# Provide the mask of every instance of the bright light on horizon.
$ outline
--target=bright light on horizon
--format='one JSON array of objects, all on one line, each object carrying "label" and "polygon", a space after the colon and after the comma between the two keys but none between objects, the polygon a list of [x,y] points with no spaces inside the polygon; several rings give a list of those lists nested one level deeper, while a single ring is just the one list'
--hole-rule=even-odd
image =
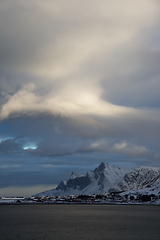
[{"label": "bright light on horizon", "polygon": [[28,144],[24,146],[23,149],[26,150],[30,149],[34,150],[37,149],[37,145],[33,144]]}]

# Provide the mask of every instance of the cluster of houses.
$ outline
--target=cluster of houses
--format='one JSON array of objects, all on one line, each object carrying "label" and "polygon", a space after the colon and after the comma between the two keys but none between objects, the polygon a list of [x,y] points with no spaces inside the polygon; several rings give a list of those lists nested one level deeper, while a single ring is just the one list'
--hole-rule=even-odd
[{"label": "cluster of houses", "polygon": [[34,204],[32,203],[41,204],[129,204],[127,203],[134,204],[138,204],[146,202],[146,203],[159,204],[160,204],[160,195],[158,196],[153,194],[149,195],[144,195],[140,194],[134,195],[131,193],[126,194],[116,193],[111,193],[107,195],[100,194],[86,195],[65,196],[43,196],[37,197],[37,196],[18,198],[7,198],[1,197],[0,200],[0,204]]}]

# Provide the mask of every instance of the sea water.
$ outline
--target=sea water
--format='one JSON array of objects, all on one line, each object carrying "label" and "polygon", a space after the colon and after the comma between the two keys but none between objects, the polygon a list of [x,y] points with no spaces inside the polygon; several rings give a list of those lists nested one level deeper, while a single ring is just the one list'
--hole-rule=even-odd
[{"label": "sea water", "polygon": [[47,240],[51,239],[56,240],[124,240],[160,240],[160,206],[127,205],[103,205],[77,204],[73,205],[69,204],[43,205],[0,205],[0,240],[8,240],[12,239],[17,240],[38,240]]}]

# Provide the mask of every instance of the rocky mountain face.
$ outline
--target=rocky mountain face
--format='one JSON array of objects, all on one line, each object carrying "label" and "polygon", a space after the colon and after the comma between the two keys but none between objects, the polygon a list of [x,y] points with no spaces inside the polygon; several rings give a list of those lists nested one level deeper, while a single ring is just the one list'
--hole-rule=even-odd
[{"label": "rocky mountain face", "polygon": [[140,189],[148,187],[154,184],[160,177],[160,170],[159,168],[143,167],[139,167],[126,174],[122,180],[118,183],[118,185],[110,189],[109,192],[114,192],[131,191],[136,191]]},{"label": "rocky mountain face", "polygon": [[123,197],[126,197],[127,195],[128,200],[135,199],[139,200],[143,198],[143,201],[149,201],[153,200],[155,202],[159,203],[160,195],[160,176],[157,176],[154,180],[149,183],[146,187],[136,190],[131,190],[123,192],[122,192],[119,194]]},{"label": "rocky mountain face", "polygon": [[160,179],[160,169],[158,168],[144,167],[140,167],[135,169],[131,171],[131,170],[121,168],[108,164],[102,163],[93,171],[89,171],[85,176],[77,174],[72,172],[70,179],[67,181],[61,181],[57,187],[57,188],[34,195],[37,196],[55,196],[59,195],[62,196],[82,194],[86,195],[97,194],[105,194],[113,192],[117,192],[134,191],[148,187],[156,184],[157,180]]}]

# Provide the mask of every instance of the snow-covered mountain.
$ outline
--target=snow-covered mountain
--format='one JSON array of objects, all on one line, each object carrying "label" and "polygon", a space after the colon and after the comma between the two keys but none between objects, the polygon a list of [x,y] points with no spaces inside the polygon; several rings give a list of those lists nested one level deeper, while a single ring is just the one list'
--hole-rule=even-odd
[{"label": "snow-covered mountain", "polygon": [[139,167],[126,174],[122,180],[118,183],[118,185],[110,189],[109,192],[113,192],[130,191],[134,191],[148,187],[154,184],[160,177],[160,168],[150,167]]},{"label": "snow-covered mountain", "polygon": [[160,168],[148,167],[139,167],[131,171],[131,170],[121,168],[111,165],[107,163],[106,164],[102,162],[94,171],[89,171],[86,175],[82,175],[72,172],[71,176],[68,181],[61,181],[58,186],[54,189],[39,193],[34,196],[62,196],[82,194],[86,195],[97,194],[105,194],[107,193],[118,192],[137,191],[141,189],[147,189],[151,186],[151,189],[160,189]]},{"label": "snow-covered mountain", "polygon": [[104,194],[108,192],[110,188],[111,188],[116,185],[122,180],[125,175],[130,170],[121,168],[108,164],[109,163],[106,164],[102,162],[94,171],[90,171],[84,176],[77,174],[72,172],[70,179],[68,181],[64,181],[64,180],[60,182],[56,189],[54,189],[37,194],[34,196],[43,196],[41,195],[50,196],[62,195],[61,196],[67,195],[86,194],[86,195],[93,194]]},{"label": "snow-covered mountain", "polygon": [[138,190],[131,190],[120,193],[121,196],[125,196],[126,195],[130,196],[134,196],[135,200],[137,197],[138,196],[143,195],[147,195],[152,197],[156,196],[157,199],[160,199],[160,176],[156,178],[158,179],[156,180],[152,183],[151,182],[151,186],[150,184],[145,187]]}]

